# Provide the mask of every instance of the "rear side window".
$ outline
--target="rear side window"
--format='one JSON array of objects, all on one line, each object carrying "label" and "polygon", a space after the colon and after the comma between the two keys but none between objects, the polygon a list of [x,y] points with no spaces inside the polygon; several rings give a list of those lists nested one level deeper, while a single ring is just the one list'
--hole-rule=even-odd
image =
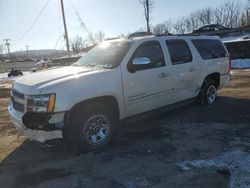
[{"label": "rear side window", "polygon": [[216,40],[198,39],[193,39],[192,41],[197,50],[202,58],[205,59],[213,59],[227,57],[227,53],[224,47],[221,42],[222,41]]},{"label": "rear side window", "polygon": [[168,48],[170,55],[171,60],[173,65],[178,64],[187,63],[192,61],[192,55],[188,45],[184,40],[169,40],[165,42]]}]

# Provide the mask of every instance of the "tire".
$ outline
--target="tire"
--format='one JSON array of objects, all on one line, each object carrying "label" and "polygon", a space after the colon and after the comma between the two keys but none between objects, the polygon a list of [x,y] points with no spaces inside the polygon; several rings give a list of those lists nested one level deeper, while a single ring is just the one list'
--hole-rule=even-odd
[{"label": "tire", "polygon": [[112,137],[114,132],[115,126],[118,120],[118,119],[112,109],[105,105],[99,104],[98,105],[90,103],[84,107],[80,107],[74,110],[73,114],[72,114],[68,125],[66,125],[63,131],[63,136],[66,141],[74,152],[80,153],[84,151],[89,151],[96,150],[105,146],[110,143]]},{"label": "tire", "polygon": [[205,80],[202,86],[199,96],[199,100],[201,104],[204,104],[211,105],[215,103],[217,95],[217,91],[216,82],[214,80],[210,79],[206,80]]}]

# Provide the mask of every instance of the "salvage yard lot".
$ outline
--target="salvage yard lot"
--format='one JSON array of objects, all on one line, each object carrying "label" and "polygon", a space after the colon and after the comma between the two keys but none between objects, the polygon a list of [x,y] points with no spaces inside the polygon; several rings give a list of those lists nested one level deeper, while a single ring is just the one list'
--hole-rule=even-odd
[{"label": "salvage yard lot", "polygon": [[105,149],[93,152],[84,153],[78,157],[67,149],[62,140],[57,140],[48,143],[53,147],[43,147],[36,143],[26,140],[10,123],[7,112],[7,106],[9,99],[5,84],[5,89],[0,90],[0,157],[2,161],[0,167],[0,187],[80,187],[186,187],[247,187],[250,183],[250,82],[250,70],[234,70],[232,80],[229,86],[220,91],[217,102],[212,106],[204,106],[196,104],[191,104],[175,110],[164,112],[155,116],[134,122],[125,122],[120,125],[116,134],[115,141]]}]

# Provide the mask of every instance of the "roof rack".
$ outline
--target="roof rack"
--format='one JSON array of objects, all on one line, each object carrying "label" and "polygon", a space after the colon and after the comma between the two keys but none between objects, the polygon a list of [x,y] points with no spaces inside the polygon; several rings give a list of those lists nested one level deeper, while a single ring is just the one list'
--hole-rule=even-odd
[{"label": "roof rack", "polygon": [[120,39],[120,37],[109,37],[111,38],[107,38],[103,41],[107,41],[111,40]]},{"label": "roof rack", "polygon": [[169,36],[200,36],[198,35],[193,33],[179,34],[165,33],[161,33],[154,36],[157,36],[155,37]]},{"label": "roof rack", "polygon": [[131,39],[132,39],[136,37],[150,36],[151,36],[154,34],[150,32],[135,32],[131,34],[126,38]]},{"label": "roof rack", "polygon": [[166,32],[164,33],[160,33],[154,36],[156,36],[156,37],[169,36],[174,36],[174,34]]}]

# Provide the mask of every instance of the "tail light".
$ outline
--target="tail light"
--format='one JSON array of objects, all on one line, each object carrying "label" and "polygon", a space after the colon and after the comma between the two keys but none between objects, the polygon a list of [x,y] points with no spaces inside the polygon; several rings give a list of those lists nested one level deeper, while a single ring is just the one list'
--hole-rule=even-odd
[{"label": "tail light", "polygon": [[231,55],[230,53],[228,57],[229,61],[227,73],[230,73],[231,69]]}]

